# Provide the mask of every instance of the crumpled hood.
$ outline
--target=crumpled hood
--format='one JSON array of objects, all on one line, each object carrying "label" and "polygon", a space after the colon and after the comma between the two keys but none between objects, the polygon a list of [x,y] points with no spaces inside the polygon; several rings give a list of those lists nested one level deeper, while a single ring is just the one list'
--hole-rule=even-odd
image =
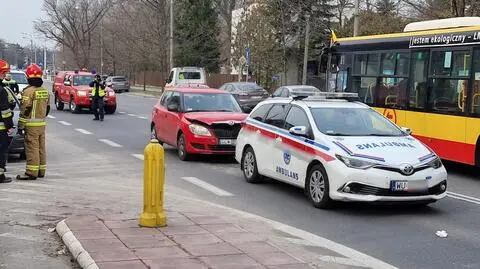
[{"label": "crumpled hood", "polygon": [[394,165],[407,164],[417,164],[433,158],[436,155],[429,149],[416,139],[411,136],[397,137],[387,137],[367,136],[365,137],[333,137],[329,140],[332,142],[332,147],[337,154],[349,157],[357,157],[361,159]]},{"label": "crumpled hood", "polygon": [[185,118],[191,121],[195,121],[202,122],[208,125],[211,125],[212,123],[219,122],[237,121],[241,122],[241,121],[245,120],[248,115],[249,114],[234,112],[191,112],[183,114]]}]

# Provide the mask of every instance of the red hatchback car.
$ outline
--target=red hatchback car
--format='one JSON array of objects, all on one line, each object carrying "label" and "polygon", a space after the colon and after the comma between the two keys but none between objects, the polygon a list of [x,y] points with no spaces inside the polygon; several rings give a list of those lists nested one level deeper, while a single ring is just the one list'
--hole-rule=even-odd
[{"label": "red hatchback car", "polygon": [[194,154],[220,154],[233,155],[235,151],[236,140],[241,127],[242,122],[246,119],[247,114],[243,113],[242,109],[236,100],[229,92],[217,89],[203,88],[173,88],[165,91],[153,109],[151,126],[152,138],[156,138],[162,143],[171,145],[177,148],[178,157],[182,160],[187,160]]}]

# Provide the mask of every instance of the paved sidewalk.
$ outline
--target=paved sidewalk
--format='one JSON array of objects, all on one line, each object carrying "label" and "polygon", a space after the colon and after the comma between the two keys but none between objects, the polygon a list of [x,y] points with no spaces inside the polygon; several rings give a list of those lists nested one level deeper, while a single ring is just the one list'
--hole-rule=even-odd
[{"label": "paved sidewalk", "polygon": [[267,233],[262,234],[252,232],[245,227],[230,222],[218,216],[211,214],[188,212],[184,213],[180,212],[167,211],[167,228],[141,228],[138,224],[138,218],[127,218],[123,215],[105,216],[96,217],[92,215],[69,218],[57,226],[57,231],[73,255],[79,262],[82,268],[94,269],[98,268],[103,269],[207,269],[286,269],[333,268],[337,269],[372,268],[364,266],[355,266],[332,260],[325,261],[325,257],[336,257],[344,260],[337,254],[332,256],[333,251],[311,246],[319,257],[314,257],[308,251],[297,252],[298,256],[291,253],[298,247],[294,243],[270,237]]}]

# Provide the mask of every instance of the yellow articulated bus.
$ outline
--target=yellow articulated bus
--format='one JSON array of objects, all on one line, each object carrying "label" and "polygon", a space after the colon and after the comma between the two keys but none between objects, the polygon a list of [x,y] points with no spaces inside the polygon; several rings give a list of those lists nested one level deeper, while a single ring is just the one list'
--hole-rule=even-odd
[{"label": "yellow articulated bus", "polygon": [[466,164],[480,166],[480,17],[465,17],[412,23],[406,26],[403,33],[341,38],[337,38],[333,32],[331,45],[328,49],[329,58],[328,63],[327,88],[332,91],[357,92],[362,101],[375,109],[400,126],[410,128],[415,136],[432,149],[443,159]]}]

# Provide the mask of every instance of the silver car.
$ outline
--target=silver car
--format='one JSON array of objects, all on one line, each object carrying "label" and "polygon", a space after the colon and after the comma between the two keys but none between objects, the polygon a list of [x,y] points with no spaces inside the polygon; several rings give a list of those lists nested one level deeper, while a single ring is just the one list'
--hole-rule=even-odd
[{"label": "silver car", "polygon": [[130,84],[125,76],[111,76],[106,79],[106,85],[111,88],[116,92],[129,92],[130,90]]},{"label": "silver car", "polygon": [[248,110],[252,109],[260,102],[268,98],[269,97],[269,93],[256,83],[252,82],[230,82],[232,83],[227,83],[221,86],[220,89],[229,91],[237,100],[244,110]]},{"label": "silver car", "polygon": [[314,95],[317,93],[321,92],[319,89],[313,86],[307,85],[292,85],[290,86],[283,86],[277,89],[271,96],[272,97],[282,97],[286,98],[293,97],[297,95],[305,95],[309,96]]}]

